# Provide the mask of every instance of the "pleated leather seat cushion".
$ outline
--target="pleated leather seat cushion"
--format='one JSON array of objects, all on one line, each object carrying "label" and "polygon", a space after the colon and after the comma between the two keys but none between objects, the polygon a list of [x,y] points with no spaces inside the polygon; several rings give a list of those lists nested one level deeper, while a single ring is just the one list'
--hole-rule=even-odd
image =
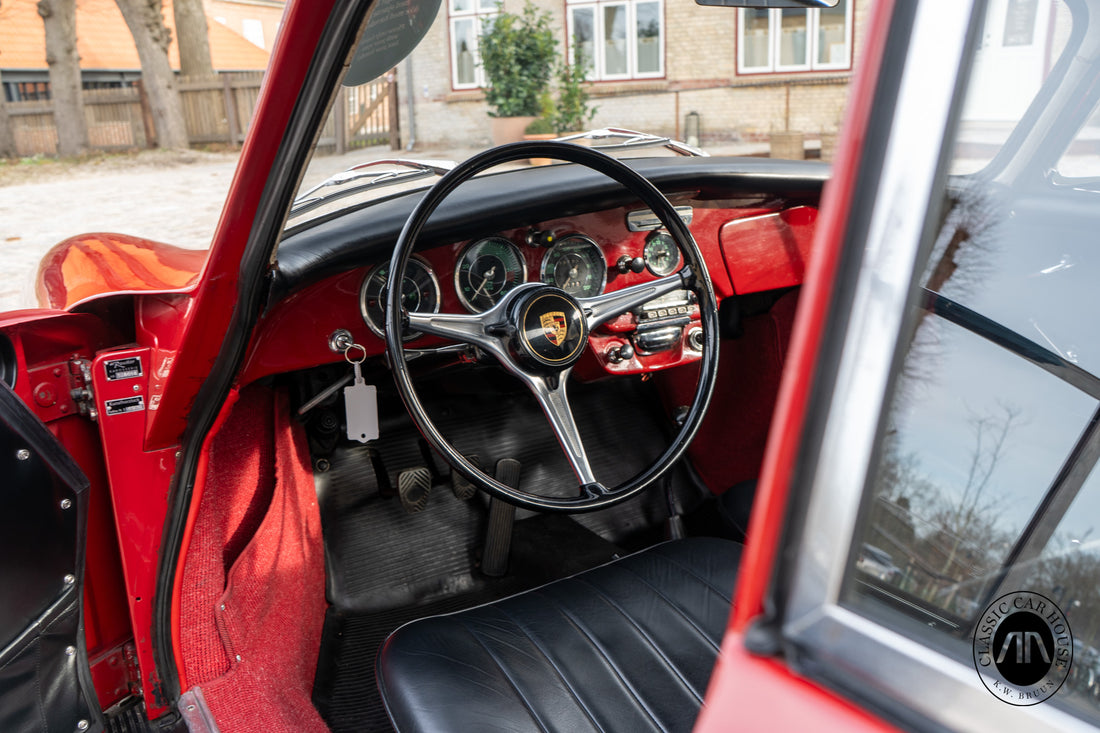
[{"label": "pleated leather seat cushion", "polygon": [[462,612],[413,621],[392,633],[377,658],[377,678],[383,699],[397,731],[563,731],[690,731],[699,711],[729,616],[741,545],[722,539],[694,538],[668,542],[584,573],[502,600]]}]

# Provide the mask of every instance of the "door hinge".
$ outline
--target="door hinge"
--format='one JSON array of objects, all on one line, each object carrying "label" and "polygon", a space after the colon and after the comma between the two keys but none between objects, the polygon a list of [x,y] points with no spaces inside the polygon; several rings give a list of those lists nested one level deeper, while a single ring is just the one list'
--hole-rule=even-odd
[{"label": "door hinge", "polygon": [[70,394],[77,407],[80,414],[86,416],[93,421],[98,420],[98,412],[95,406],[95,401],[92,383],[91,361],[83,358],[74,358],[69,361],[69,369],[71,388]]}]

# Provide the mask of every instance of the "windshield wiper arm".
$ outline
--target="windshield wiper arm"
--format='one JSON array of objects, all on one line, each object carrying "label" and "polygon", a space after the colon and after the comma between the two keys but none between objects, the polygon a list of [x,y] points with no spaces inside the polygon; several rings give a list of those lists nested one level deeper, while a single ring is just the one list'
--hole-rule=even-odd
[{"label": "windshield wiper arm", "polygon": [[[325,204],[363,191],[376,186],[391,185],[430,176],[442,176],[457,165],[452,161],[438,160],[383,159],[355,166],[332,176],[307,191],[294,200],[288,216],[293,217],[313,210]],[[376,166],[401,166],[406,170],[373,170]],[[343,187],[338,190],[319,194],[324,188]]]},{"label": "windshield wiper arm", "polygon": [[671,138],[622,128],[613,127],[587,131],[557,138],[555,140],[561,142],[571,142],[579,140],[621,140],[610,144],[595,146],[601,150],[623,150],[647,147],[662,146],[680,155],[691,157],[709,157],[709,154],[702,150]]}]

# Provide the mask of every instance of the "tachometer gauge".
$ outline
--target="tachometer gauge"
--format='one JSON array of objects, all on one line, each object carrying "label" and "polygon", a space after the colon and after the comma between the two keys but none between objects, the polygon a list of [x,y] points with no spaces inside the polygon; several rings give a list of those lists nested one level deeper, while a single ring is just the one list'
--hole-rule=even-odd
[{"label": "tachometer gauge", "polygon": [[647,237],[643,252],[645,264],[652,274],[662,277],[669,275],[676,271],[680,264],[681,258],[679,249],[669,233],[662,231],[655,231]]},{"label": "tachometer gauge", "polygon": [[[435,275],[428,264],[417,257],[413,257],[408,262],[405,269],[405,275],[401,285],[401,301],[404,308],[411,312],[430,313],[438,312],[441,298],[441,291]],[[365,322],[376,335],[383,336],[386,294],[389,281],[389,264],[385,263],[375,267],[364,281],[360,289],[360,309]],[[403,334],[403,341],[409,341],[420,336],[420,332],[410,331]]]},{"label": "tachometer gauge", "polygon": [[487,310],[500,301],[509,290],[526,281],[526,267],[518,248],[508,240],[501,237],[490,237],[470,244],[459,256],[455,270],[455,286],[458,297],[465,307],[472,312],[481,312]]},{"label": "tachometer gauge", "polygon": [[573,297],[589,297],[601,294],[606,283],[607,264],[601,249],[593,240],[581,235],[571,235],[563,238],[548,251],[542,263],[540,277],[543,283],[557,286]]}]

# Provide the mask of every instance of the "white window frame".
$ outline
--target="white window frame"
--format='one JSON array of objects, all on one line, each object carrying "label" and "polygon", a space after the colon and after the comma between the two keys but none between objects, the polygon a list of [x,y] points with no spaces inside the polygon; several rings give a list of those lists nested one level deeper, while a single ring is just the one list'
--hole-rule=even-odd
[{"label": "white window frame", "polygon": [[[455,11],[455,0],[448,0],[449,57],[451,72],[451,82],[453,90],[475,90],[485,87],[487,83],[480,58],[479,39],[484,23],[497,15],[500,6],[487,0],[469,0],[471,7],[467,10]],[[472,21],[475,28],[472,45],[474,61],[474,82],[461,82],[458,77],[458,54],[456,26],[463,21]],[[491,5],[491,10],[480,10],[482,4]]]},{"label": "white window frame", "polygon": [[[665,74],[666,25],[664,0],[566,0],[567,36],[566,50],[572,62],[574,30],[574,10],[591,8],[593,15],[593,56],[588,76],[588,81],[614,81],[663,78]],[[621,5],[626,8],[627,40],[627,69],[625,73],[607,73],[605,69],[604,34],[604,23],[603,8]],[[637,4],[656,3],[660,26],[657,71],[638,72]]]},{"label": "white window frame", "polygon": [[853,12],[854,0],[848,0],[845,4],[845,46],[847,50],[843,61],[839,63],[818,62],[820,19],[820,9],[807,9],[807,63],[784,65],[780,63],[782,38],[781,29],[782,9],[770,9],[768,19],[768,53],[767,64],[760,66],[747,66],[745,59],[745,48],[746,9],[739,10],[737,40],[738,47],[737,64],[739,74],[785,73],[797,72],[846,70],[851,69],[853,41]]}]

